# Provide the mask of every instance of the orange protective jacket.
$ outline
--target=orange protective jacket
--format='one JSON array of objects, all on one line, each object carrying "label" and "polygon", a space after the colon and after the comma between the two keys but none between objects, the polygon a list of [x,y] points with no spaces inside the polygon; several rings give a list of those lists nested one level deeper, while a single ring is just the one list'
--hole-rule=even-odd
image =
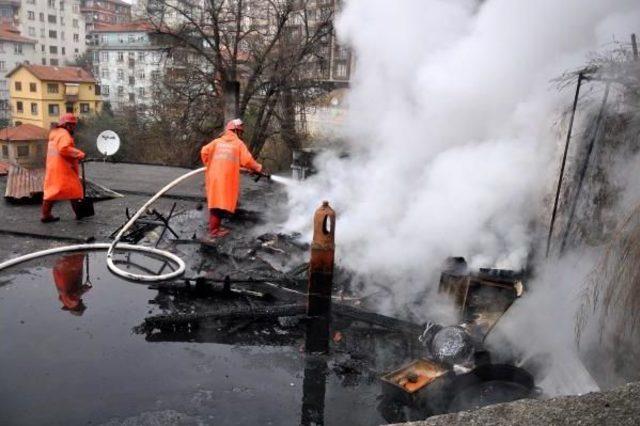
[{"label": "orange protective jacket", "polygon": [[44,183],[44,200],[52,201],[55,200],[71,200],[83,198],[83,191],[78,171],[79,160],[83,159],[85,155],[81,150],[75,148],[73,138],[67,130],[63,128],[54,128],[49,134],[49,138],[46,162],[46,167]]},{"label": "orange protective jacket", "polygon": [[77,308],[80,304],[82,295],[91,288],[83,284],[82,280],[83,276],[83,267],[86,254],[82,253],[78,253],[62,257],[56,262],[53,268],[53,275],[55,284],[59,295],[59,299],[62,303],[64,308],[72,310]]},{"label": "orange protective jacket", "polygon": [[209,209],[217,208],[231,212],[235,212],[239,195],[240,181],[240,168],[246,168],[258,172],[262,171],[262,166],[256,162],[242,140],[232,131],[227,131],[219,138],[214,140],[201,149],[201,159],[206,168],[205,175],[205,183]]}]

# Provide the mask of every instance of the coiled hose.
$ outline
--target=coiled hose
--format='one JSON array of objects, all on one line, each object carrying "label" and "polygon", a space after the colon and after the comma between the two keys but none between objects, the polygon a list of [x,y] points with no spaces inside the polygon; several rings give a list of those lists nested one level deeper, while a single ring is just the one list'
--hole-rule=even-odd
[{"label": "coiled hose", "polygon": [[[44,256],[66,252],[93,250],[107,250],[107,265],[109,270],[115,274],[125,279],[134,281],[151,282],[169,280],[180,276],[185,272],[186,266],[185,262],[178,256],[167,251],[155,248],[128,244],[123,243],[119,244],[120,240],[125,233],[146,210],[152,204],[165,193],[172,188],[187,179],[202,172],[206,169],[203,167],[184,174],[168,184],[159,191],[144,204],[129,220],[117,234],[112,243],[95,243],[79,244],[59,247],[43,250],[25,255],[0,263],[0,271],[15,265]],[[165,258],[177,264],[178,268],[171,272],[165,274],[155,275],[150,275],[136,274],[122,270],[113,262],[113,254],[117,247],[119,250],[140,252],[159,256]]]}]

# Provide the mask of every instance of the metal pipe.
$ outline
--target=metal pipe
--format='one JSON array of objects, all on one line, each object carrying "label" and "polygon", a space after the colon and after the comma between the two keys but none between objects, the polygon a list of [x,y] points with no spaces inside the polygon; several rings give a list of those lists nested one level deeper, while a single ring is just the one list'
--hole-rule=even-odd
[{"label": "metal pipe", "polygon": [[565,230],[563,236],[560,249],[560,254],[562,254],[566,246],[567,241],[573,219],[579,198],[582,186],[590,160],[595,143],[599,135],[600,127],[603,119],[605,106],[608,99],[610,88],[610,83],[606,83],[605,90],[596,121],[593,136],[588,146],[586,157],[581,168],[575,194]]},{"label": "metal pipe", "polygon": [[314,230],[308,276],[308,288],[307,292],[308,304],[307,314],[311,316],[316,316],[328,313],[330,309],[334,266],[335,236],[335,212],[329,205],[328,201],[324,201],[321,207],[317,209],[314,215]]},{"label": "metal pipe", "polygon": [[563,178],[566,162],[575,116],[581,85],[585,75],[581,72],[578,77],[572,110],[566,139],[558,181],[553,208],[547,241],[546,248],[546,257],[548,257],[550,249],[550,245],[556,218]]}]

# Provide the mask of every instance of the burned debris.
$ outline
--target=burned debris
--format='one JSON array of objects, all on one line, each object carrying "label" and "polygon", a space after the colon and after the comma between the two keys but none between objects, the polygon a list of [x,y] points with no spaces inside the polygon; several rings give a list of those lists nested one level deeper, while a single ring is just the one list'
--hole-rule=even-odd
[{"label": "burned debris", "polygon": [[[158,293],[151,302],[163,312],[148,317],[133,330],[150,342],[189,341],[254,346],[300,347],[306,354],[305,380],[314,381],[305,390],[303,414],[316,421],[322,418],[323,388],[327,374],[336,374],[345,386],[358,386],[361,382],[376,383],[380,389],[378,411],[388,422],[418,418],[505,401],[536,396],[532,375],[527,371],[509,364],[492,364],[491,355],[482,343],[501,317],[524,291],[523,274],[512,271],[489,269],[471,270],[463,258],[447,258],[441,275],[439,291],[457,305],[458,319],[456,324],[417,323],[368,311],[367,304],[352,303],[359,300],[354,294],[344,297],[340,274],[334,264],[336,214],[325,201],[313,216],[314,232],[311,245],[301,244],[293,237],[283,234],[262,234],[253,240],[233,235],[215,245],[203,246],[204,263],[199,266],[200,274],[174,282],[154,284],[148,287]],[[292,256],[299,259],[299,263],[289,261]],[[306,252],[310,262],[302,261]]]}]

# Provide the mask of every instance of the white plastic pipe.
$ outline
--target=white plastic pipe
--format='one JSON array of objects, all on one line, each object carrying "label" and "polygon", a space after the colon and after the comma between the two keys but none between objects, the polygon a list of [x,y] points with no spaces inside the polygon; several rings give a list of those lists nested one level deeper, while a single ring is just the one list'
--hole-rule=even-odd
[{"label": "white plastic pipe", "polygon": [[[21,263],[41,257],[58,253],[91,250],[107,250],[107,267],[115,274],[129,280],[150,282],[168,280],[178,277],[183,274],[186,268],[185,262],[175,254],[162,250],[156,248],[119,243],[125,232],[129,229],[145,210],[167,191],[183,181],[195,175],[203,172],[206,168],[199,168],[183,175],[171,182],[159,191],[140,208],[122,228],[116,236],[112,243],[93,243],[72,245],[53,248],[32,253],[25,255],[0,263],[0,271],[15,265]],[[116,266],[112,258],[116,248],[127,251],[136,251],[151,254],[165,258],[177,264],[179,268],[169,273],[158,275],[148,275],[136,274],[122,270]]]}]

